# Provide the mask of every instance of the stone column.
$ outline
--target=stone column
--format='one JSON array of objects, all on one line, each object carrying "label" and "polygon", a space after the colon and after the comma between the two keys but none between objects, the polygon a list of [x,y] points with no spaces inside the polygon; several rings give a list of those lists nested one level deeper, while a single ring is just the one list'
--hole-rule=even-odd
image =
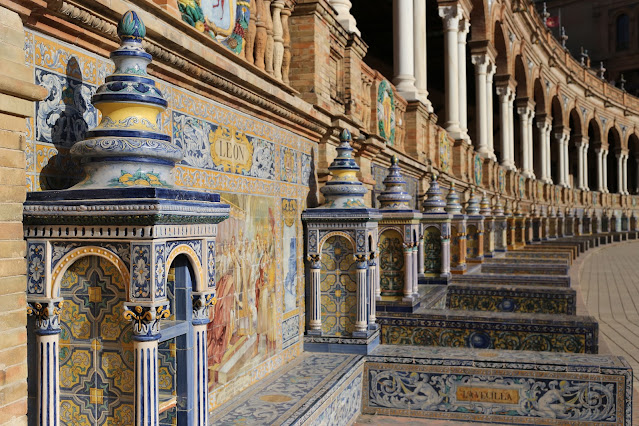
[{"label": "stone column", "polygon": [[310,263],[311,285],[310,298],[309,328],[313,334],[317,334],[321,333],[322,326],[321,311],[321,269],[320,254],[315,255],[309,255],[308,259]]},{"label": "stone column", "polygon": [[537,121],[537,126],[539,130],[540,152],[540,176],[538,177],[543,183],[551,183],[550,174],[550,169],[548,164],[550,155],[550,137],[551,123],[547,116],[543,115]]},{"label": "stone column", "polygon": [[398,91],[406,100],[411,101],[418,99],[418,91],[415,85],[415,65],[414,61],[413,0],[393,0],[393,23],[394,45],[394,74],[393,83],[396,87]]},{"label": "stone column", "polygon": [[486,82],[487,86],[486,91],[486,108],[488,117],[487,124],[488,124],[487,139],[489,158],[496,162],[496,158],[494,151],[493,106],[493,80],[496,70],[494,60],[490,59],[486,76]]},{"label": "stone column", "polygon": [[273,69],[275,78],[279,81],[283,81],[282,71],[282,67],[284,56],[284,32],[281,17],[281,13],[285,5],[284,0],[275,0],[273,3],[273,13],[272,11],[274,48],[273,57]]},{"label": "stone column", "polygon": [[63,302],[61,298],[56,299],[28,300],[27,313],[35,318],[36,331],[37,369],[38,373],[37,380],[38,397],[37,406],[37,419],[34,423],[40,426],[59,426],[59,396],[60,392],[59,373],[59,337],[61,332],[59,318]]},{"label": "stone column", "polygon": [[443,19],[444,32],[445,90],[446,120],[444,127],[454,139],[462,139],[462,135],[460,127],[459,105],[458,54],[458,39],[459,27],[461,16],[461,9],[457,6],[445,6],[439,8],[439,14]]},{"label": "stone column", "polygon": [[170,315],[168,303],[159,305],[142,305],[135,302],[126,302],[125,307],[124,318],[133,322],[133,347],[135,359],[134,364],[135,375],[134,390],[135,426],[157,426],[159,421],[159,394],[158,371],[158,344],[160,337],[160,320]]},{"label": "stone column", "polygon": [[356,255],[357,267],[357,296],[356,294],[357,302],[357,315],[353,333],[366,333],[367,329],[367,316],[368,312],[367,295],[366,289],[367,283],[368,262],[365,255]]},{"label": "stone column", "polygon": [[558,185],[565,187],[569,187],[568,178],[568,170],[569,166],[568,155],[568,148],[567,144],[570,136],[569,129],[563,126],[555,128],[555,137],[559,145],[559,180]]},{"label": "stone column", "polygon": [[603,151],[602,162],[602,170],[603,188],[603,192],[605,193],[609,193],[608,187],[607,176],[607,158],[609,151],[604,149]]},{"label": "stone column", "polygon": [[194,418],[194,425],[203,426],[208,425],[208,378],[207,325],[209,322],[209,308],[215,304],[216,300],[213,293],[199,292],[193,292],[193,314],[192,321],[193,325],[194,351],[195,399],[194,409],[195,413]]},{"label": "stone column", "polygon": [[551,169],[552,166],[551,161],[551,137],[552,127],[551,122],[548,122],[546,129],[545,141],[546,149],[546,155],[545,159],[546,165],[547,183],[551,184],[553,183]]},{"label": "stone column", "polygon": [[620,152],[619,152],[615,155],[617,159],[617,180],[618,178],[617,192],[620,194],[624,194],[623,177],[624,177],[623,168],[624,168],[623,163],[624,156],[625,155]]},{"label": "stone column", "polygon": [[603,156],[604,150],[600,147],[595,149],[596,156],[597,170],[597,192],[605,192],[604,186],[603,171]]},{"label": "stone column", "polygon": [[413,0],[413,8],[414,54],[414,67],[415,85],[417,89],[419,100],[426,105],[428,112],[433,112],[433,107],[428,99],[427,80],[427,39],[426,16],[426,0]]},{"label": "stone column", "polygon": [[404,246],[404,270],[405,274],[404,279],[404,300],[412,300],[413,296],[413,288],[412,277],[413,273],[412,256],[412,249],[409,244],[405,243]]},{"label": "stone column", "polygon": [[510,170],[514,170],[515,168],[513,159],[512,138],[512,132],[513,128],[512,123],[512,103],[514,99],[514,91],[508,86],[501,86],[497,88],[497,92],[500,98],[501,137],[501,142],[502,160],[501,165]]},{"label": "stone column", "polygon": [[462,18],[459,23],[458,42],[458,67],[459,89],[459,124],[463,139],[470,143],[470,139],[467,133],[467,109],[468,111],[467,94],[466,67],[466,42],[470,27],[470,24],[466,18]]},{"label": "stone column", "polygon": [[347,0],[329,0],[330,5],[334,8],[337,13],[337,20],[344,28],[347,32],[356,34],[361,37],[361,34],[357,27],[356,20],[350,12],[352,5],[351,1]]},{"label": "stone column", "polygon": [[627,195],[629,194],[628,189],[628,179],[627,166],[628,154],[624,153],[622,158],[623,174],[622,183],[623,181],[623,194]]},{"label": "stone column", "polygon": [[570,136],[569,131],[564,131],[563,143],[564,155],[563,154],[564,161],[564,165],[563,169],[564,173],[564,181],[568,189],[572,187],[569,177],[570,165],[569,167],[570,162],[569,155],[569,142]]},{"label": "stone column", "polygon": [[483,158],[491,158],[491,153],[488,144],[488,128],[489,114],[492,119],[492,113],[487,108],[487,72],[489,64],[489,59],[486,53],[474,55],[470,58],[475,66],[476,107],[476,120],[477,124],[476,147],[476,152],[480,154]]},{"label": "stone column", "polygon": [[527,178],[534,178],[534,173],[532,169],[533,162],[532,159],[532,124],[534,116],[534,109],[526,100],[526,103],[517,109],[520,119],[520,128],[521,134],[523,159],[522,160],[522,175]]},{"label": "stone column", "polygon": [[585,137],[582,146],[582,152],[583,150],[582,157],[583,161],[582,166],[583,173],[582,175],[583,191],[589,191],[589,178],[588,161],[588,157],[589,139]]},{"label": "stone column", "polygon": [[576,136],[575,145],[577,148],[578,160],[578,169],[577,184],[577,188],[581,190],[585,190],[584,177],[586,165],[585,166],[584,146],[586,146],[588,138],[580,135]]}]

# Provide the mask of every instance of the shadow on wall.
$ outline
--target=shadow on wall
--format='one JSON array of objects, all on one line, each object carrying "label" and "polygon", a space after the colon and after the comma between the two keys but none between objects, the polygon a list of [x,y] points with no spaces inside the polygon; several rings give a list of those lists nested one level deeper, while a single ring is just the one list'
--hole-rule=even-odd
[{"label": "shadow on wall", "polygon": [[80,166],[80,162],[69,154],[70,148],[77,142],[83,140],[88,129],[97,126],[97,111],[91,103],[91,98],[95,89],[83,83],[82,70],[78,61],[74,56],[68,59],[65,77],[38,69],[36,73],[36,82],[49,90],[49,96],[36,104],[36,119],[37,141],[54,143],[57,153],[48,159],[40,174],[40,187],[44,190],[52,190],[67,189],[82,180],[84,174]]}]

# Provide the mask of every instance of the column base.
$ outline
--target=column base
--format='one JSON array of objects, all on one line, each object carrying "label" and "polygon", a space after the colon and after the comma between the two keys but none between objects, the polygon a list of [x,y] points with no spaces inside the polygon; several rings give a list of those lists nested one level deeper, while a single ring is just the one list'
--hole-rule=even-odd
[{"label": "column base", "polygon": [[341,353],[366,355],[372,352],[380,343],[379,329],[363,332],[363,337],[341,337],[327,336],[317,337],[308,335],[304,336],[304,351],[312,352]]},{"label": "column base", "polygon": [[526,170],[522,171],[522,176],[529,179],[535,179],[535,175],[534,172]]}]

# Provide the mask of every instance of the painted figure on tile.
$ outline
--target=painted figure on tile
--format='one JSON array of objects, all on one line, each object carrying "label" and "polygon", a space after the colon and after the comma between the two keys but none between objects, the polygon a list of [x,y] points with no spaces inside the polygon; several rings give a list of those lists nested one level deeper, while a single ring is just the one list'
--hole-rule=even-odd
[{"label": "painted figure on tile", "polygon": [[381,137],[385,139],[389,145],[393,145],[395,141],[395,115],[394,94],[391,85],[384,79],[379,86],[377,100],[377,110],[378,130]]},{"label": "painted figure on tile", "polygon": [[381,293],[385,296],[389,295],[392,296],[402,295],[404,284],[404,264],[403,241],[401,234],[395,230],[387,230],[381,234],[378,246],[379,247],[380,279]]},{"label": "painted figure on tile", "polygon": [[285,263],[284,290],[284,312],[289,312],[297,307],[297,230],[296,226],[298,214],[298,204],[296,199],[282,199],[282,214],[284,221],[282,247],[283,253],[282,257]]},{"label": "painted figure on tile", "polygon": [[217,302],[210,314],[208,352],[209,353],[210,387],[225,383],[240,373],[256,366],[274,352],[276,344],[276,295],[275,291],[276,275],[275,248],[276,222],[275,213],[277,206],[268,198],[236,194],[222,195],[223,202],[231,205],[231,217],[220,225],[217,242],[218,256],[216,267],[217,291]]},{"label": "painted figure on tile", "polygon": [[450,170],[451,148],[451,144],[447,132],[443,131],[439,135],[439,159],[440,167],[442,172],[447,172]]}]

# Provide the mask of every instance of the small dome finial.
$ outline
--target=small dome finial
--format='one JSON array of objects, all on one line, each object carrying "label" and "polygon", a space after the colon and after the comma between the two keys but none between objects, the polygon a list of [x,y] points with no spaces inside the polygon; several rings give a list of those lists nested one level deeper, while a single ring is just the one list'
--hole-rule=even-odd
[{"label": "small dome finial", "polygon": [[143,22],[133,10],[129,10],[123,15],[118,24],[117,29],[117,34],[122,41],[126,41],[130,40],[141,41],[146,35],[146,29]]}]

